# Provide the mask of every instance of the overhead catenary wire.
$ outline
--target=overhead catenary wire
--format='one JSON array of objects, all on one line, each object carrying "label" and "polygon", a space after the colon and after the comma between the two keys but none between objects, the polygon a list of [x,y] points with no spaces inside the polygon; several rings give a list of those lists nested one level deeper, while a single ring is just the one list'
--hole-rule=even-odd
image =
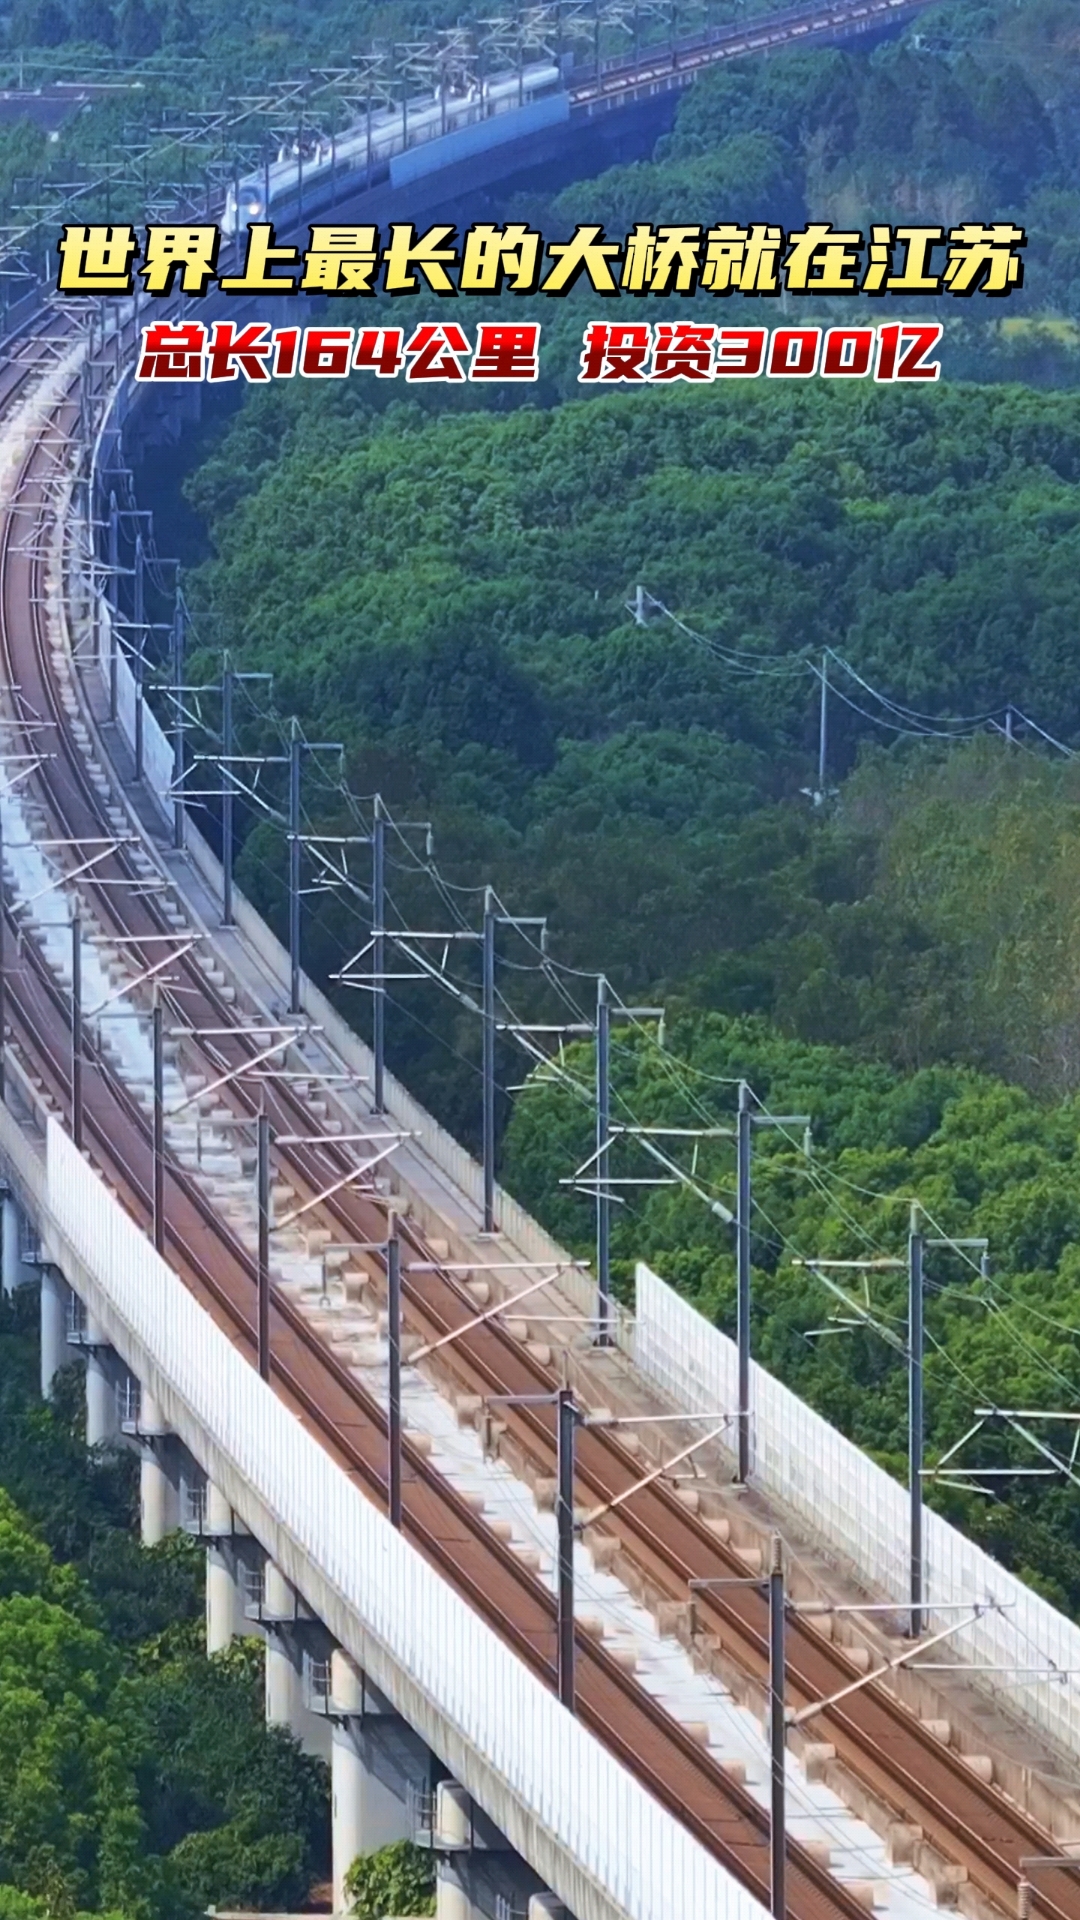
[{"label": "overhead catenary wire", "polygon": [[[1075,758],[1075,751],[1038,724],[1012,701],[977,715],[955,716],[932,714],[893,699],[872,684],[836,649],[827,645],[823,656],[846,674],[883,710],[879,713],[870,712],[839,687],[833,678],[828,681],[828,692],[870,724],[902,736],[948,740],[971,737],[1006,720],[1018,721],[1068,758]],[[643,595],[648,605],[732,672],[750,678],[772,678],[808,675],[821,683],[822,669],[806,647],[783,654],[767,654],[735,646],[704,634],[666,606],[660,598],[647,592]]]},{"label": "overhead catenary wire", "polygon": [[[740,1076],[714,1074],[658,1045],[654,1025],[628,1014],[625,1038],[613,1043],[616,1057],[628,1060],[643,1043],[672,1096],[707,1127],[717,1118],[704,1089],[734,1087]],[[403,876],[429,883],[453,926],[463,929],[469,924],[468,906],[482,895],[483,886],[449,879],[429,849],[423,855],[390,813],[386,822],[395,847],[391,862]],[[534,958],[526,962],[507,958],[507,971],[544,980],[577,1025],[588,1026],[593,1015],[577,989],[597,977],[591,969],[571,966],[544,951],[527,927],[520,934]],[[840,1199],[838,1186],[881,1205],[898,1205],[918,1196],[867,1188],[835,1168],[802,1159],[797,1172],[866,1248],[875,1246],[876,1237]],[[945,729],[984,726],[994,715],[968,715],[927,726],[936,718],[881,694],[833,648],[826,656],[891,717],[883,721],[852,700],[847,702],[865,717],[901,731],[953,738]],[[517,1032],[511,1036],[546,1080],[555,1079],[586,1106],[592,1099],[591,1089],[566,1066],[560,1054],[547,1053],[532,1037]],[[342,807],[355,826],[369,831],[373,796],[356,796],[339,768],[334,775],[320,773],[310,785]],[[259,727],[284,745],[288,729],[270,694],[262,695],[245,686],[246,705]],[[480,1066],[447,1040],[397,993],[390,997],[396,1010],[477,1077]],[[767,661],[749,649],[719,648],[745,671],[779,666],[820,676],[816,662],[803,656]],[[475,983],[448,961],[424,970],[468,1005]],[[1064,1374],[1029,1344],[1009,1319],[1005,1321],[1019,1348],[1062,1386],[1071,1386]],[[634,1098],[618,1082],[611,1090],[616,1112],[632,1126],[642,1126]],[[699,1167],[687,1184],[714,1198],[730,1197],[730,1187]],[[367,921],[356,901],[337,895],[342,912],[367,931]],[[512,1026],[516,1011],[511,995],[499,984],[496,1001]],[[758,1202],[754,1207],[773,1240],[793,1250]],[[713,644],[682,620],[668,614],[686,635],[714,651]],[[319,825],[310,803],[303,806],[304,829],[315,836]],[[324,923],[323,934],[346,958],[341,941]],[[788,1146],[798,1152],[800,1143],[784,1128],[779,1129]],[[1059,750],[1070,751],[1041,729],[1032,728]],[[507,902],[493,889],[497,910],[508,914]],[[1004,1319],[1004,1310],[993,1300],[986,1307]],[[400,903],[390,900],[402,920],[406,919]],[[613,992],[613,1004],[623,1009],[621,998]],[[511,1092],[500,1079],[500,1093]],[[258,863],[276,880],[267,863]],[[830,682],[830,690],[848,698]]]}]

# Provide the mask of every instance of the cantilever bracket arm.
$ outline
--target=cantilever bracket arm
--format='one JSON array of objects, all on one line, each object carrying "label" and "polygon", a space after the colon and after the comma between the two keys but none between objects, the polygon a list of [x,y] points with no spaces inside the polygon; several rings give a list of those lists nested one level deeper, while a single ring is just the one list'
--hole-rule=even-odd
[{"label": "cantilever bracket arm", "polygon": [[985,1612],[1002,1610],[1000,1602],[973,1603],[973,1610],[967,1618],[951,1624],[925,1640],[920,1640],[889,1660],[834,1693],[799,1710],[787,1713],[787,1724],[793,1726],[801,1725],[819,1713],[837,1704],[857,1691],[913,1660],[915,1656],[971,1625]]},{"label": "cantilever bracket arm", "polygon": [[395,1135],[390,1145],[382,1149],[363,1165],[352,1167],[329,1186],[295,1209],[275,1226],[275,1233],[284,1230],[310,1211],[331,1198],[351,1182],[369,1173],[396,1150],[405,1139],[416,1136],[406,1132]]}]

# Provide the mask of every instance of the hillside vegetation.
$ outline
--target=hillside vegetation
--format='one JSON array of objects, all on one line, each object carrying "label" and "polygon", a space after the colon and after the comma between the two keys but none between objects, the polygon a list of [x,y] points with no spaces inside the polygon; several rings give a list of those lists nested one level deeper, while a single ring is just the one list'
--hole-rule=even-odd
[{"label": "hillside vegetation", "polygon": [[[860,1043],[902,1064],[961,1057],[1052,1090],[1076,1084],[1068,1011],[1074,981],[1067,925],[1076,825],[1073,773],[994,746],[936,764],[934,742],[877,760],[825,821],[799,790],[813,782],[820,681],[808,668],[830,645],[865,678],[914,710],[975,715],[1015,703],[1070,738],[1080,725],[1070,660],[1080,607],[1080,400],[1019,390],[946,387],[932,393],[751,389],[649,393],[501,416],[437,416],[399,405],[385,416],[334,421],[273,394],[248,412],[194,488],[221,550],[199,583],[200,634],[227,639],[245,664],[274,670],[278,705],[299,712],[312,737],[345,739],[352,785],[437,819],[440,849],[462,881],[491,875],[531,910],[550,912],[561,958],[608,969],[628,991],[661,985],[723,1010],[768,1012],[805,1038]],[[858,683],[834,664],[829,771],[835,781],[868,739],[892,737],[845,703],[877,713]],[[247,884],[271,902],[278,876],[265,827],[249,843]],[[625,607],[638,580],[720,652],[657,613],[642,629]],[[331,967],[353,935],[335,908],[312,903]],[[980,869],[988,844],[1001,882]],[[250,490],[234,502],[238,467]]]},{"label": "hillside vegetation", "polygon": [[4,1920],[73,1920],[77,1912],[115,1914],[126,1920],[195,1920],[210,1905],[296,1910],[326,1862],[328,1786],[322,1764],[305,1757],[287,1733],[264,1726],[261,1649],[249,1641],[207,1662],[203,1647],[202,1553],[182,1535],[145,1551],[132,1531],[137,1508],[136,1461],[127,1451],[88,1457],[81,1436],[81,1389],[76,1371],[62,1376],[56,1405],[40,1405],[36,1390],[35,1288],[0,1303],[0,1913]]}]

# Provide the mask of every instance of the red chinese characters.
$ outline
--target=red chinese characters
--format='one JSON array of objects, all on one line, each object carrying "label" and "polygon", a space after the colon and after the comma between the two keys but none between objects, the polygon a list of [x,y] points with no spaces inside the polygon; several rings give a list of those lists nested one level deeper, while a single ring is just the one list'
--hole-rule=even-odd
[{"label": "red chinese characters", "polygon": [[205,369],[206,326],[196,322],[176,323],[158,322],[144,328],[142,349],[135,375],[136,381],[202,381]]}]

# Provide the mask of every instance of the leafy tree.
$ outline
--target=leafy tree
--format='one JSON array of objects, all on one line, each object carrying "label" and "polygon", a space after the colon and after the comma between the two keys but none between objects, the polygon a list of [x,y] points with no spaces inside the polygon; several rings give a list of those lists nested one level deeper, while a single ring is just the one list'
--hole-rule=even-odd
[{"label": "leafy tree", "polygon": [[[0,1913],[9,1884],[19,1892],[10,1920],[72,1920],[85,1907],[113,1909],[126,1920],[191,1920],[226,1888],[237,1903],[296,1909],[326,1862],[327,1812],[326,1772],[282,1732],[263,1725],[261,1649],[252,1642],[208,1663],[201,1642],[201,1553],[184,1537],[144,1551],[134,1539],[126,1478],[107,1454],[89,1458],[76,1434],[81,1410],[73,1376],[62,1381],[57,1401],[43,1408],[37,1400],[36,1291],[29,1288],[0,1303],[0,1487],[18,1485],[22,1507],[0,1490]],[[75,1563],[61,1564],[55,1555],[67,1548]]]},{"label": "leafy tree", "polygon": [[[370,417],[355,402],[328,433],[325,407],[275,395],[245,410],[235,431],[236,462],[255,454],[256,488],[238,499],[227,444],[192,485],[221,549],[195,584],[203,627],[276,676],[279,697],[317,737],[343,737],[354,791],[382,790],[405,816],[436,819],[443,867],[465,886],[488,872],[504,895],[550,915],[561,959],[610,972],[627,993],[681,993],[721,1012],[766,1012],[799,1036],[868,1048],[906,1068],[959,1059],[1054,1094],[1080,1083],[1080,1046],[1072,1030],[1074,776],[989,743],[938,749],[904,713],[977,715],[1019,706],[1068,741],[1080,727],[1068,660],[1080,600],[1075,482],[1080,472],[1080,415],[1073,397],[954,385],[927,393],[761,389],[626,394],[544,410],[440,418],[402,404]],[[463,1014],[452,1043],[468,1064],[447,1064],[425,1036],[429,1004],[407,988],[402,1007],[418,1021],[395,1061],[454,1127],[474,1126],[476,1034]],[[305,933],[309,963],[331,975],[363,944],[364,913],[344,897],[311,905]],[[820,688],[813,666],[830,649],[829,775],[866,761],[835,808],[809,807]],[[272,916],[285,913],[277,830],[263,823],[243,851],[243,885]],[[680,617],[634,624],[626,608],[637,581]],[[414,874],[394,882],[400,912],[431,910]],[[320,804],[327,832],[352,830],[331,795]],[[902,742],[886,756],[869,745],[895,729]]]},{"label": "leafy tree", "polygon": [[106,0],[76,0],[73,16],[73,37],[79,41],[108,48],[114,47],[116,36],[116,24],[113,12]]},{"label": "leafy tree", "polygon": [[262,1724],[262,1651],[256,1642],[242,1642],[209,1662],[165,1637],[151,1651],[131,1685],[131,1699],[148,1741],[141,1785],[154,1846],[167,1855],[189,1897],[206,1905],[205,1892],[221,1874],[237,1890],[235,1905],[265,1905],[295,1911],[310,1878],[312,1861],[322,1856],[327,1841],[328,1802],[325,1766],[301,1754],[294,1740],[283,1731]]},{"label": "leafy tree", "polygon": [[307,1891],[303,1837],[297,1833],[265,1833],[256,1810],[252,1809],[245,1814],[213,1828],[188,1833],[173,1849],[169,1858],[178,1882],[197,1912],[217,1903],[228,1909],[291,1910]]},{"label": "leafy tree", "polygon": [[383,1920],[383,1916],[435,1914],[435,1887],[434,1864],[430,1853],[407,1841],[400,1841],[358,1857],[348,1871],[345,1884],[356,1920]]},{"label": "leafy tree", "polygon": [[10,32],[12,43],[17,46],[57,47],[67,39],[70,29],[69,18],[59,0],[18,0],[11,14]]},{"label": "leafy tree", "polygon": [[161,30],[159,21],[144,0],[122,0],[117,22],[117,39],[120,52],[130,58],[141,59],[157,50],[161,39]]}]

